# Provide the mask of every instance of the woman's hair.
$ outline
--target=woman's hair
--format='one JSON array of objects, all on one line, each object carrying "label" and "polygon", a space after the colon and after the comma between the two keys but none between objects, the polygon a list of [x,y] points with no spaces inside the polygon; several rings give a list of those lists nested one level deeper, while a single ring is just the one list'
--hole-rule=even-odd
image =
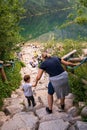
[{"label": "woman's hair", "polygon": [[42,54],[42,58],[47,59],[45,58],[50,58],[52,56],[46,52],[43,52]]},{"label": "woman's hair", "polygon": [[25,74],[24,79],[25,82],[29,80],[30,79],[30,75],[26,75]]}]

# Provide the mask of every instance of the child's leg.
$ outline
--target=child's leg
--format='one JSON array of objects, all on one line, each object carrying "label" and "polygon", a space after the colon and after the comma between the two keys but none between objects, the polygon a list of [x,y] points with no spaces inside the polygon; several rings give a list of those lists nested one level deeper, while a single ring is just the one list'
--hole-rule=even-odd
[{"label": "child's leg", "polygon": [[28,102],[28,106],[32,106],[31,105],[30,97],[26,97]]},{"label": "child's leg", "polygon": [[35,106],[36,105],[35,100],[33,96],[33,95],[29,97],[31,101],[33,106]]}]

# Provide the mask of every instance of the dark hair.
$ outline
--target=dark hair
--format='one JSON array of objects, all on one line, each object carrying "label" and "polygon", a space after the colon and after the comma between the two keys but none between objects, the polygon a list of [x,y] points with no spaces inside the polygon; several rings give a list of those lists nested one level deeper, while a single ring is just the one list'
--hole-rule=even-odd
[{"label": "dark hair", "polygon": [[25,74],[24,79],[25,82],[29,80],[30,79],[30,75],[26,75]]}]

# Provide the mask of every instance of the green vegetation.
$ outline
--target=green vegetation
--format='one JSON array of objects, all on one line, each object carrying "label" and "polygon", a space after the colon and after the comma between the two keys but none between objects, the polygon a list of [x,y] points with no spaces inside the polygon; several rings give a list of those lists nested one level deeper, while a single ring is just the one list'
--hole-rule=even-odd
[{"label": "green vegetation", "polygon": [[11,96],[12,91],[13,91],[19,87],[21,79],[21,75],[20,72],[21,66],[20,62],[15,62],[15,64],[14,68],[10,67],[5,67],[5,71],[7,79],[8,80],[6,82],[3,82],[0,76],[0,109],[2,107],[3,103],[3,99]]},{"label": "green vegetation", "polygon": [[8,58],[9,60],[10,54],[11,53],[13,52],[15,47],[17,44],[17,43],[21,41],[21,37],[19,33],[20,29],[19,24],[21,18],[24,12],[24,10],[22,6],[23,6],[23,0],[0,0],[0,60],[6,59]]},{"label": "green vegetation", "polygon": [[[23,14],[25,11],[23,7],[24,2],[22,1],[24,0],[0,0],[0,60],[3,60],[4,62],[15,58],[14,52],[16,51],[17,45],[22,39],[22,37],[20,35],[20,30],[19,23],[23,15]],[[22,62],[21,64],[16,62],[14,68],[10,67],[3,67],[5,68],[5,72],[7,77],[7,81],[5,82],[2,81],[1,76],[0,79],[0,109],[3,103],[3,98],[5,98],[11,95],[11,92],[15,90],[15,89],[19,87],[21,79],[20,71],[21,65],[24,66]]]},{"label": "green vegetation", "polygon": [[70,2],[73,6],[73,7],[72,14],[71,12],[68,16],[68,19],[70,24],[73,23],[81,24],[84,25],[82,24],[86,25],[87,23],[87,0],[74,0],[76,1],[70,0]]},{"label": "green vegetation", "polygon": [[70,3],[66,0],[26,0],[25,5],[25,6],[27,10],[26,12],[26,16],[32,16],[45,14],[55,12],[62,9],[69,7],[70,7]]}]

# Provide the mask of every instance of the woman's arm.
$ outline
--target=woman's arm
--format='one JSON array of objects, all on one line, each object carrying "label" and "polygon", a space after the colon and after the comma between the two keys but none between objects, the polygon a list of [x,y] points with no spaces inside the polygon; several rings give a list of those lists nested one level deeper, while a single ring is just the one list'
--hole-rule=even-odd
[{"label": "woman's arm", "polygon": [[35,84],[32,86],[35,87],[42,76],[42,75],[44,71],[45,70],[40,69],[39,68],[38,73],[36,77]]},{"label": "woman's arm", "polygon": [[67,61],[66,61],[62,59],[61,58],[61,63],[67,66],[76,66],[77,64],[78,63],[74,63]]}]

